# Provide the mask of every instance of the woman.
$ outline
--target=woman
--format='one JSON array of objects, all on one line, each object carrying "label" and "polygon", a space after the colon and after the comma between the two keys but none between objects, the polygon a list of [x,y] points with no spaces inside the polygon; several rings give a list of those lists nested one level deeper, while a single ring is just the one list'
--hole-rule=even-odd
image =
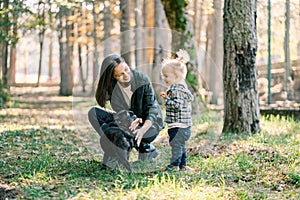
[{"label": "woman", "polygon": [[[102,133],[101,126],[105,123],[109,123],[114,121],[114,114],[124,110],[131,110],[138,118],[132,122],[129,128],[135,137],[137,149],[139,153],[139,160],[143,161],[147,160],[151,160],[156,157],[158,153],[154,146],[150,144],[158,135],[160,131],[163,127],[163,123],[161,110],[156,100],[155,94],[151,83],[148,77],[144,74],[138,71],[130,69],[121,56],[114,54],[105,57],[102,63],[100,73],[100,78],[97,86],[95,98],[101,108],[95,107],[91,108],[88,114],[89,120],[92,125],[101,137]],[[106,109],[107,104],[108,100],[113,111]],[[108,158],[103,158],[103,160],[108,160]]]}]

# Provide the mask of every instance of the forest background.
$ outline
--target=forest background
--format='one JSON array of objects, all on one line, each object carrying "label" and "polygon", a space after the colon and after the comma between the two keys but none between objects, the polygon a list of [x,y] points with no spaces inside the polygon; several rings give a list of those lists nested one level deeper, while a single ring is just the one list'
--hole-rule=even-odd
[{"label": "forest background", "polygon": [[[4,82],[9,81],[10,85],[43,84],[61,84],[60,92],[63,96],[72,94],[74,85],[80,85],[82,91],[86,91],[86,87],[92,90],[99,71],[99,65],[105,55],[114,52],[121,53],[130,66],[147,73],[155,84],[161,85],[163,82],[160,77],[160,61],[164,58],[172,56],[181,48],[187,50],[192,58],[189,69],[196,77],[188,77],[190,83],[197,84],[197,88],[201,88],[200,93],[205,97],[207,102],[215,104],[222,104],[223,98],[222,73],[223,59],[223,2],[219,0],[209,0],[181,1],[174,3],[170,1],[64,1],[12,1],[6,0],[1,2],[1,35],[2,39],[1,46],[1,76]],[[267,77],[268,63],[268,56],[270,56],[272,77],[270,81],[271,92],[274,101],[283,100],[298,100],[299,83],[298,76],[300,52],[299,30],[300,18],[299,10],[300,2],[295,0],[289,1],[270,1],[270,8],[267,1],[257,1],[257,38],[258,46],[256,60],[259,75],[258,80],[261,103],[268,100],[268,81]],[[270,18],[270,26],[267,25]]]}]

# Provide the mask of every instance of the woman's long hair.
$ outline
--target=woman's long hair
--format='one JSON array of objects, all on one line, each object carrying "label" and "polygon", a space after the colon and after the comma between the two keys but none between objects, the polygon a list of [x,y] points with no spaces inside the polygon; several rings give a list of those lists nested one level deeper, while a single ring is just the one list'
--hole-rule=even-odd
[{"label": "woman's long hair", "polygon": [[106,101],[111,99],[112,92],[117,82],[115,78],[114,77],[114,70],[120,63],[125,62],[123,58],[116,54],[113,54],[108,56],[103,60],[100,71],[100,76],[95,95],[97,103],[102,107],[105,107]]}]

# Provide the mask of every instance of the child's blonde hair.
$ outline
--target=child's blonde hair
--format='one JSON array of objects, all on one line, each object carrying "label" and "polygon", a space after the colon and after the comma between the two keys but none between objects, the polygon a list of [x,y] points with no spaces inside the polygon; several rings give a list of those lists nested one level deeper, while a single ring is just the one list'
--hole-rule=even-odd
[{"label": "child's blonde hair", "polygon": [[186,63],[190,61],[190,57],[187,51],[181,49],[180,48],[178,52],[176,52],[177,58],[173,59],[169,58],[163,60],[162,65],[162,70],[165,69],[170,68],[168,69],[173,69],[175,74],[179,77],[181,76],[184,80],[186,78],[187,72],[187,68]]},{"label": "child's blonde hair", "polygon": [[187,69],[186,64],[182,61],[178,59],[175,59],[167,58],[163,60],[162,65],[162,70],[165,69],[171,69],[170,71],[175,73],[177,76],[183,78],[181,79],[185,79],[187,74]]}]

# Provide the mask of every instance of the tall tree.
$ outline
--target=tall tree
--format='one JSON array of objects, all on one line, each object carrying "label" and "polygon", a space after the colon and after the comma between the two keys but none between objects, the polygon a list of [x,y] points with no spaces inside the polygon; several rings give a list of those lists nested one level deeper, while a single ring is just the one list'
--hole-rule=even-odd
[{"label": "tall tree", "polygon": [[286,5],[285,22],[285,31],[284,48],[285,58],[286,70],[285,81],[285,85],[284,90],[286,91],[287,95],[287,96],[285,97],[290,98],[290,96],[291,92],[289,87],[290,85],[290,48],[289,42],[290,42],[290,5],[290,0],[286,0],[285,5]]},{"label": "tall tree", "polygon": [[225,0],[224,7],[224,55],[223,72],[224,94],[224,121],[223,132],[248,132],[246,133],[256,132],[260,130],[258,93],[257,88],[257,69],[255,64],[257,48],[256,23],[256,16],[257,0],[242,0],[238,1],[232,0]]},{"label": "tall tree", "polygon": [[96,2],[93,2],[93,11],[92,9],[93,15],[93,33],[94,51],[93,68],[93,81],[91,94],[94,94],[95,88],[95,84],[98,72],[98,61],[99,55],[97,41],[97,20],[96,4],[97,6]]},{"label": "tall tree", "polygon": [[187,79],[187,83],[191,89],[191,91],[196,98],[192,105],[193,113],[198,113],[200,108],[198,104],[200,103],[199,93],[198,70],[196,66],[197,62],[195,58],[196,52],[195,42],[193,42],[193,35],[192,24],[189,22],[188,17],[186,10],[188,5],[186,0],[162,0],[169,25],[172,31],[172,39],[171,46],[173,57],[179,49],[185,49],[189,54],[191,59],[189,63],[187,63],[188,71],[186,81]]},{"label": "tall tree", "polygon": [[5,24],[0,27],[1,29],[0,36],[1,58],[1,65],[2,75],[1,73],[2,82],[5,86],[8,82],[7,80],[8,70],[8,35],[10,24],[8,15],[9,1],[10,0],[4,0],[4,1],[0,3],[1,9],[2,10],[3,10],[4,15],[1,14],[0,16],[0,20],[1,24]]},{"label": "tall tree", "polygon": [[131,65],[131,47],[130,40],[131,42],[130,26],[130,0],[120,0],[121,19],[120,23],[121,41],[121,55],[128,64],[130,67]]},{"label": "tall tree", "polygon": [[[79,73],[79,77],[81,84],[82,88],[82,92],[86,92],[86,87],[85,89],[86,83],[84,76],[82,57],[82,46],[83,42],[82,39],[78,39],[78,57]],[[79,19],[80,23],[79,22],[77,26],[78,34],[77,38],[82,38],[82,31],[81,31],[83,28],[83,14],[82,10],[77,9]],[[80,7],[82,7],[82,3],[81,2]]]},{"label": "tall tree", "polygon": [[223,49],[223,45],[222,38],[223,40],[222,30],[223,26],[222,17],[222,0],[214,0],[213,3],[214,12],[213,13],[213,38],[211,50],[211,54],[212,62],[210,62],[209,71],[210,72],[209,77],[209,83],[210,89],[212,93],[211,103],[215,104],[220,103],[222,103],[218,101],[223,98],[222,94],[223,88],[222,82],[218,81],[222,78],[222,71]]},{"label": "tall tree", "polygon": [[153,84],[156,94],[158,94],[162,91],[166,89],[164,88],[160,88],[160,86],[162,82],[160,73],[161,71],[161,64],[162,60],[166,57],[168,49],[169,51],[167,41],[168,43],[168,37],[169,33],[166,28],[168,28],[166,23],[167,21],[163,6],[161,2],[161,0],[156,0],[154,1],[154,5],[155,15],[154,13],[155,18],[154,39],[154,54],[152,70],[152,80],[154,84]]},{"label": "tall tree", "polygon": [[143,55],[143,32],[141,28],[142,28],[142,6],[143,0],[135,0],[135,64],[137,69],[139,68],[142,63]]},{"label": "tall tree", "polygon": [[73,76],[72,63],[72,57],[71,34],[72,24],[68,19],[71,14],[71,10],[65,6],[60,6],[60,10],[58,14],[59,18],[59,39],[60,71],[60,79],[61,77],[60,85],[60,89],[59,94],[63,96],[67,96],[72,95],[72,92],[74,84]]},{"label": "tall tree", "polygon": [[[53,62],[52,64],[53,60],[53,32],[51,31],[49,34],[49,51],[48,72],[48,76],[49,80],[52,80],[53,66]],[[53,27],[54,27],[52,23],[53,23],[53,15],[51,10],[52,4],[51,0],[48,0],[48,4],[50,7],[50,9],[48,9],[49,22],[49,26],[50,30],[54,30],[53,29]]]},{"label": "tall tree", "polygon": [[38,29],[39,43],[40,51],[39,55],[39,59],[38,76],[37,85],[38,87],[40,83],[40,79],[42,71],[42,58],[43,54],[44,38],[45,33],[46,29],[45,16],[45,3],[40,0],[38,3],[38,7],[37,24]]},{"label": "tall tree", "polygon": [[173,32],[172,35],[172,53],[175,54],[179,49],[184,48],[184,45],[187,40],[190,39],[189,36],[190,33],[186,33],[187,20],[186,13],[185,9],[187,5],[187,1],[185,0],[162,0],[169,25]]},{"label": "tall tree", "polygon": [[148,65],[148,64],[153,62],[153,58],[154,52],[152,47],[154,46],[154,39],[153,41],[154,36],[153,31],[152,32],[154,25],[154,12],[155,14],[154,7],[154,1],[144,0],[143,3],[143,18],[144,22],[143,22],[145,29],[146,32],[145,33],[143,36],[143,58],[144,56],[143,62],[143,66],[146,66],[138,69],[143,71],[150,76],[151,76],[152,72],[152,65]]},{"label": "tall tree", "polygon": [[17,34],[18,36],[18,18],[19,12],[17,11],[19,9],[12,11],[12,24],[11,26],[13,38],[11,41],[10,50],[10,64],[8,72],[8,82],[10,82],[10,84],[14,84],[15,83],[16,67],[17,53],[16,46],[18,39]]},{"label": "tall tree", "polygon": [[104,1],[104,16],[103,20],[104,24],[104,43],[104,56],[106,56],[111,53],[112,49],[111,48],[111,41],[110,39],[111,35],[112,23],[111,6],[111,2],[107,1]]}]

